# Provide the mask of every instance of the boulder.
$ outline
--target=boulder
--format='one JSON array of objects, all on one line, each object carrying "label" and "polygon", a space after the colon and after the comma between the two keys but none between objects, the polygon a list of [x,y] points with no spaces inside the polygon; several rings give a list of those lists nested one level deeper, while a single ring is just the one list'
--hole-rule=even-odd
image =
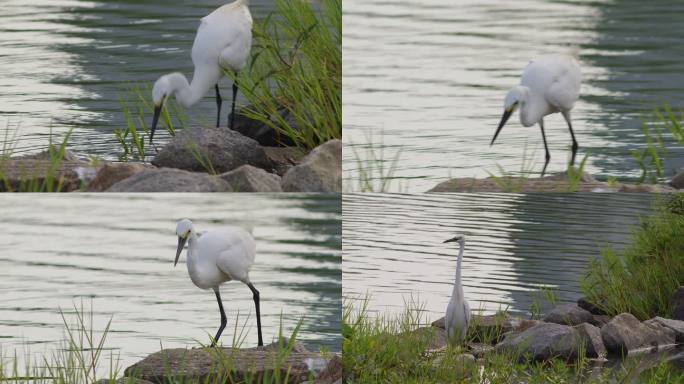
[{"label": "boulder", "polygon": [[679,286],[675,291],[673,298],[672,306],[673,310],[673,314],[672,318],[675,320],[680,320],[684,321],[684,286]]},{"label": "boulder", "polygon": [[611,318],[610,316],[604,315],[592,315],[592,319],[589,323],[600,328],[602,327],[609,322],[610,322]]},{"label": "boulder", "polygon": [[271,163],[272,171],[280,176],[282,176],[291,168],[301,162],[301,160],[308,154],[303,149],[295,147],[263,147],[263,148],[270,163]]},{"label": "boulder", "polygon": [[664,327],[672,330],[675,334],[675,341],[679,343],[684,343],[684,321],[664,318],[660,317],[656,317],[644,322],[649,325],[657,324]]},{"label": "boulder", "polygon": [[586,356],[594,358],[605,356],[607,352],[602,339],[600,329],[595,326],[588,323],[582,323],[573,327],[575,328],[580,339],[584,342]]},{"label": "boulder", "polygon": [[262,147],[256,141],[227,128],[194,128],[181,131],[162,148],[152,162],[155,166],[180,169],[199,172],[208,172],[212,169],[219,173],[228,172],[242,165],[248,164],[261,168],[267,168],[271,166]]},{"label": "boulder", "polygon": [[137,173],[130,177],[116,183],[106,190],[106,192],[223,192],[230,191],[230,186],[223,180],[219,177],[207,174],[190,172],[177,169],[162,168],[160,169],[150,169]]},{"label": "boulder", "polygon": [[548,314],[544,317],[544,321],[553,323],[569,325],[573,326],[592,321],[593,317],[590,312],[574,304],[564,304],[557,306]]},{"label": "boulder", "polygon": [[606,315],[605,311],[604,311],[598,306],[584,297],[581,297],[581,298],[577,300],[577,305],[581,308],[595,315]]},{"label": "boulder", "polygon": [[569,326],[553,323],[540,323],[520,333],[510,333],[502,342],[497,345],[496,350],[500,352],[508,352],[519,353],[518,357],[520,361],[524,361],[528,359],[535,361],[544,361],[554,357],[558,357],[567,361],[572,361],[577,358],[579,349],[579,338],[576,330]]},{"label": "boulder", "polygon": [[679,169],[675,175],[671,180],[670,183],[671,186],[677,189],[684,189],[684,167]]},{"label": "boulder", "polygon": [[[243,349],[223,348],[213,349],[209,348],[185,349],[181,348],[164,350],[151,354],[144,359],[129,367],[124,372],[124,376],[138,378],[158,384],[173,382],[241,382],[249,380],[249,382],[263,382],[265,377],[273,379],[275,375],[279,375],[281,383],[294,383],[298,384],[308,379],[311,375],[305,360],[315,355],[302,347],[293,350],[280,366],[275,366],[277,347],[274,343],[267,346]],[[288,380],[284,380],[287,374]],[[226,367],[232,368],[227,371]]]},{"label": "boulder", "polygon": [[282,192],[280,184],[281,179],[278,175],[269,173],[262,169],[249,165],[243,165],[229,172],[220,175],[220,178],[228,184],[231,191],[236,192]]},{"label": "boulder", "polygon": [[148,167],[142,164],[130,163],[106,163],[99,168],[94,179],[88,184],[87,189],[88,192],[103,192],[105,191],[118,182],[128,178],[148,168]]},{"label": "boulder", "polygon": [[656,324],[649,325],[643,324],[635,317],[628,313],[623,313],[614,317],[611,321],[601,328],[601,334],[607,351],[612,354],[625,354],[645,349],[657,348],[661,346],[674,344],[675,340],[674,331]]},{"label": "boulder", "polygon": [[532,327],[542,323],[543,322],[539,320],[525,319],[516,318],[512,320],[512,327],[513,327],[512,331],[517,333],[522,332]]},{"label": "boulder", "polygon": [[341,355],[335,354],[329,361],[325,369],[318,374],[315,380],[315,384],[333,384],[339,380],[342,380],[343,373],[342,360]]},{"label": "boulder", "polygon": [[[38,191],[36,190],[67,192],[78,190],[82,185],[81,177],[82,169],[87,163],[78,159],[73,152],[66,150],[59,162],[51,160],[50,150],[46,150],[38,153],[14,158],[4,158],[0,156],[0,191]],[[52,157],[59,151],[58,146],[53,146]]]},{"label": "boulder", "polygon": [[303,159],[301,163],[288,170],[283,177],[281,185],[284,191],[289,192],[341,192],[342,186],[342,172],[341,168],[342,142],[339,140],[331,140],[314,149]]}]

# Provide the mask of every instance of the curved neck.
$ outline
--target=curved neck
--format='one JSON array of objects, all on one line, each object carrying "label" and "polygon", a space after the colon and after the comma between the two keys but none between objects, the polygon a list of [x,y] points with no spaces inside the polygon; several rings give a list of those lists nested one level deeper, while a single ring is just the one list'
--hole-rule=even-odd
[{"label": "curved neck", "polygon": [[184,107],[189,107],[197,103],[213,85],[217,84],[221,75],[218,66],[216,68],[204,67],[196,67],[193,76],[192,82],[188,83],[187,77],[179,73],[175,73],[168,75],[172,91],[175,95],[177,101]]}]

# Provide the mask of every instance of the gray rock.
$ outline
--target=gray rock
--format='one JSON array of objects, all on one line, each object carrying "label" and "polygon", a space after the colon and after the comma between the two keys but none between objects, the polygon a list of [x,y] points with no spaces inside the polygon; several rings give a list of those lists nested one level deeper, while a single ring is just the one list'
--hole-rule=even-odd
[{"label": "gray rock", "polygon": [[209,163],[217,173],[228,172],[242,165],[247,164],[262,168],[270,168],[270,164],[262,147],[254,140],[226,128],[191,128],[178,133],[172,140],[165,145],[151,163],[157,166],[200,172],[209,172]]},{"label": "gray rock", "polygon": [[278,175],[269,173],[262,169],[249,165],[243,165],[229,172],[220,175],[221,179],[228,183],[231,191],[236,192],[283,192],[280,183],[281,179]]},{"label": "gray rock", "polygon": [[655,317],[655,318],[645,321],[646,324],[653,325],[654,323],[670,329],[675,332],[675,338],[676,342],[684,342],[684,321],[664,318],[660,317]]},{"label": "gray rock", "polygon": [[593,319],[592,314],[588,311],[574,304],[565,304],[557,306],[548,314],[544,317],[544,321],[553,323],[569,325],[573,326],[592,321]]},{"label": "gray rock", "polygon": [[671,186],[677,189],[684,189],[684,167],[680,168],[670,182]]},{"label": "gray rock", "polygon": [[149,168],[142,164],[120,163],[106,163],[98,169],[97,173],[94,179],[90,181],[87,187],[87,192],[101,192],[105,191],[115,184]]},{"label": "gray rock", "polygon": [[266,346],[246,349],[221,348],[217,349],[185,349],[181,348],[164,350],[152,354],[135,364],[127,368],[124,372],[124,376],[139,378],[158,384],[173,382],[242,382],[248,379],[252,382],[262,382],[266,376],[273,378],[275,373],[280,375],[282,384],[287,382],[283,379],[288,375],[287,383],[294,383],[298,384],[308,379],[310,375],[306,360],[316,355],[300,347],[295,349],[280,366],[277,372],[275,364],[277,349],[274,343]]},{"label": "gray rock", "polygon": [[661,346],[674,344],[675,340],[674,331],[656,324],[650,325],[643,324],[635,317],[628,313],[623,313],[616,316],[607,324],[601,328],[601,334],[607,351],[612,354],[624,354],[645,349],[657,348]]},{"label": "gray rock", "polygon": [[585,297],[581,297],[581,298],[577,300],[577,305],[581,308],[586,310],[595,315],[606,315],[605,311],[604,311],[597,305],[590,301],[586,298]]},{"label": "gray rock", "polygon": [[106,192],[223,192],[230,191],[230,186],[223,180],[219,177],[201,173],[195,173],[176,169],[162,168],[160,169],[151,169],[140,172],[111,186]]},{"label": "gray rock", "polygon": [[680,320],[684,321],[684,286],[679,286],[675,291],[673,298],[672,306],[673,310],[673,314],[672,318],[676,320]]},{"label": "gray rock", "polygon": [[607,352],[602,339],[600,329],[595,326],[588,323],[582,323],[574,327],[579,337],[584,343],[587,357],[600,357],[605,356]]},{"label": "gray rock", "polygon": [[311,151],[302,161],[301,163],[288,170],[283,177],[281,185],[284,191],[291,192],[341,192],[342,186],[342,172],[341,168],[342,142],[339,140],[330,140]]},{"label": "gray rock", "polygon": [[601,328],[611,320],[611,317],[606,315],[592,315],[592,319],[589,323],[597,327]]},{"label": "gray rock", "polygon": [[329,361],[325,369],[318,374],[315,381],[316,384],[333,384],[339,380],[342,380],[343,373],[342,360],[340,355],[336,354]]},{"label": "gray rock", "polygon": [[498,351],[519,353],[519,360],[524,361],[528,358],[535,361],[544,361],[553,357],[557,357],[571,362],[577,358],[579,349],[579,339],[577,331],[573,328],[569,326],[553,323],[540,323],[520,333],[513,333],[508,335],[502,342],[497,345],[496,350]]}]

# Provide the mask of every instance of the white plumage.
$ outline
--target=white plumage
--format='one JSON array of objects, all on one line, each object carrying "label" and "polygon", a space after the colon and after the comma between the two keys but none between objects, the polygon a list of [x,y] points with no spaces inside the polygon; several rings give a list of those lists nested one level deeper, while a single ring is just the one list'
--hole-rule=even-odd
[{"label": "white plumage", "polygon": [[[223,76],[223,71],[228,70],[238,73],[246,66],[250,54],[252,39],[252,25],[253,21],[248,6],[249,0],[236,0],[217,9],[208,15],[202,18],[193,44],[191,55],[194,67],[194,72],[191,84],[182,73],[173,73],[162,76],[155,82],[152,93],[155,108],[155,112],[151,128],[150,143],[152,141],[162,106],[167,98],[173,96],[183,107],[189,107],[197,103],[207,92],[211,87],[215,87],[218,112],[216,126],[220,126],[220,117],[222,101],[219,90],[218,84]],[[235,101],[237,93],[237,84],[234,83],[230,128],[234,125]]]},{"label": "white plumage", "polygon": [[526,127],[539,124],[541,129],[546,153],[546,162],[542,174],[544,173],[550,159],[544,128],[543,118],[548,115],[559,112],[563,115],[568,125],[573,143],[571,165],[574,165],[578,145],[573,131],[570,112],[579,98],[581,81],[581,74],[579,65],[573,57],[565,55],[547,55],[531,60],[524,71],[519,85],[509,90],[504,101],[504,112],[496,132],[491,142],[493,144],[502,128],[515,110],[519,108],[521,124]]},{"label": "white plumage", "polygon": [[459,235],[451,239],[445,241],[445,243],[452,242],[458,242],[460,247],[457,263],[456,274],[451,298],[448,304],[446,312],[445,319],[448,340],[453,346],[462,343],[466,337],[471,315],[469,305],[464,296],[461,277],[461,270],[462,260],[464,252],[465,236]]},{"label": "white plumage", "polygon": [[187,269],[192,282],[201,289],[214,289],[221,314],[221,325],[214,339],[213,344],[217,342],[225,326],[227,321],[220,296],[219,287],[222,283],[234,280],[240,281],[248,286],[252,291],[256,309],[259,346],[263,345],[260,316],[259,293],[249,279],[249,273],[255,259],[256,247],[254,239],[250,233],[238,227],[225,227],[210,231],[199,236],[190,220],[184,219],[177,223],[176,233],[178,237],[178,246],[174,266],[176,265],[186,242],[188,243],[187,260]]}]

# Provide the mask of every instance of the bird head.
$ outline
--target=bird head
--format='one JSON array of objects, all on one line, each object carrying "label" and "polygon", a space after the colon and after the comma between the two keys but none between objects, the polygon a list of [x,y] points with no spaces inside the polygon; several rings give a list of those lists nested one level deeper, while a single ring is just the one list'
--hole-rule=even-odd
[{"label": "bird head", "polygon": [[180,255],[183,249],[185,244],[190,236],[195,232],[194,227],[192,222],[188,219],[181,219],[177,224],[176,233],[178,237],[178,242],[177,251],[174,263],[174,266],[176,266]]},{"label": "bird head", "polygon": [[443,243],[456,242],[460,243],[465,241],[465,236],[460,234],[458,234],[458,235],[443,242]]},{"label": "bird head", "polygon": [[152,95],[154,106],[154,114],[151,127],[150,140],[151,145],[153,138],[162,109],[166,100],[176,92],[180,84],[187,81],[183,75],[179,73],[171,73],[166,75],[161,76],[155,83],[152,90]]},{"label": "bird head", "polygon": [[504,100],[504,111],[497,129],[495,134],[493,138],[490,143],[490,146],[493,145],[498,135],[505,124],[510,117],[520,105],[525,102],[527,93],[527,88],[523,86],[517,86],[509,90]]}]

